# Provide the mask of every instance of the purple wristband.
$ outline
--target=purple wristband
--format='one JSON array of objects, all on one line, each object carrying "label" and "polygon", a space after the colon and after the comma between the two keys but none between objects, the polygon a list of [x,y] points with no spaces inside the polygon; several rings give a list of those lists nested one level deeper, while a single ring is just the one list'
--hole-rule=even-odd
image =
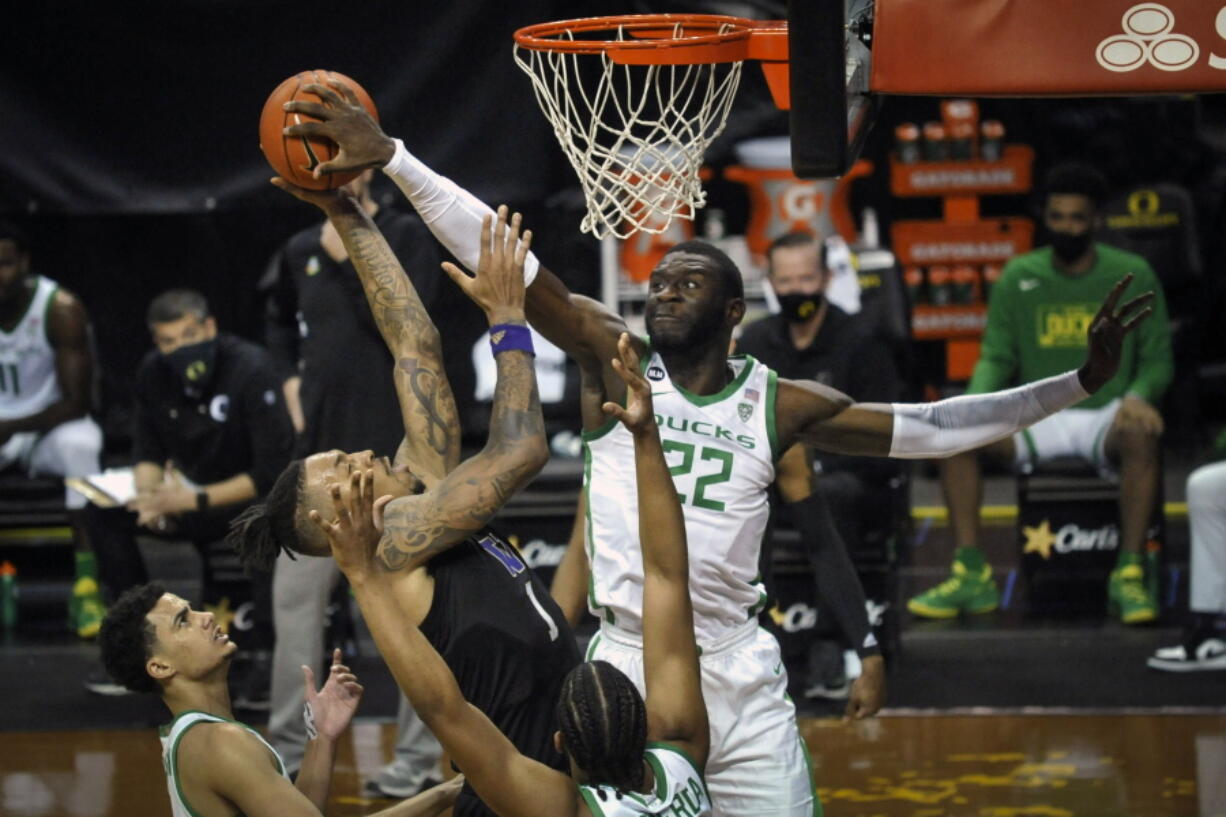
[{"label": "purple wristband", "polygon": [[501,352],[516,350],[525,351],[534,356],[534,352],[530,330],[527,326],[518,324],[498,324],[490,327],[490,342],[493,354],[496,355]]}]

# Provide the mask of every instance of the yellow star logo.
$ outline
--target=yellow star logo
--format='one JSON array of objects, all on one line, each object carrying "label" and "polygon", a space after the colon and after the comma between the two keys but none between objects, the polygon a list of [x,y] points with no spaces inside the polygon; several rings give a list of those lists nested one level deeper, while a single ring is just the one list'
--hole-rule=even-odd
[{"label": "yellow star logo", "polygon": [[207,604],[204,605],[206,611],[213,614],[219,628],[225,633],[229,634],[229,628],[235,617],[236,612],[230,608],[230,600],[224,596],[216,606]]},{"label": "yellow star logo", "polygon": [[1036,552],[1045,560],[1050,559],[1051,549],[1056,540],[1056,536],[1051,530],[1049,520],[1044,520],[1041,525],[1033,527],[1023,525],[1023,533],[1026,538],[1023,554]]}]

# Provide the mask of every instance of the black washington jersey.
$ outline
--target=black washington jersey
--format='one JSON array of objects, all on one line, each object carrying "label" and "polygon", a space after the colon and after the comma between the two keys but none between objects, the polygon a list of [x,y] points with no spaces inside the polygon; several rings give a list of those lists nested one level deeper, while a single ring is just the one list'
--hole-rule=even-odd
[{"label": "black washington jersey", "polygon": [[[488,528],[427,563],[434,580],[433,603],[420,628],[451,669],[465,698],[489,717],[523,754],[561,771],[568,772],[565,756],[555,750],[552,737],[557,728],[555,710],[564,677],[581,659],[572,631],[544,585],[514,547]],[[494,817],[494,812],[486,807],[466,783],[455,803],[454,817]]]}]

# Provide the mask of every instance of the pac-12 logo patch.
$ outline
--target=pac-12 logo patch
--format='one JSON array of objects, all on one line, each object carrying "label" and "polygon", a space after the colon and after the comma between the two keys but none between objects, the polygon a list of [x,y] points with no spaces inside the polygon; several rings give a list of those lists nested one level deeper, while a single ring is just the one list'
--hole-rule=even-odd
[{"label": "pac-12 logo patch", "polygon": [[664,379],[665,375],[663,368],[657,365],[650,365],[647,370],[646,375],[649,380],[656,381],[660,381]]}]

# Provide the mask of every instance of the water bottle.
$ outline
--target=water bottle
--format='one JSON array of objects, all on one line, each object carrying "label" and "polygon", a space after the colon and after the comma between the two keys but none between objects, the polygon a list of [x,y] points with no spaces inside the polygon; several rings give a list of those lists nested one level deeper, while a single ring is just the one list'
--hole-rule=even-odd
[{"label": "water bottle", "polygon": [[11,632],[16,628],[18,603],[17,570],[11,562],[6,560],[0,566],[0,625],[5,633]]}]

